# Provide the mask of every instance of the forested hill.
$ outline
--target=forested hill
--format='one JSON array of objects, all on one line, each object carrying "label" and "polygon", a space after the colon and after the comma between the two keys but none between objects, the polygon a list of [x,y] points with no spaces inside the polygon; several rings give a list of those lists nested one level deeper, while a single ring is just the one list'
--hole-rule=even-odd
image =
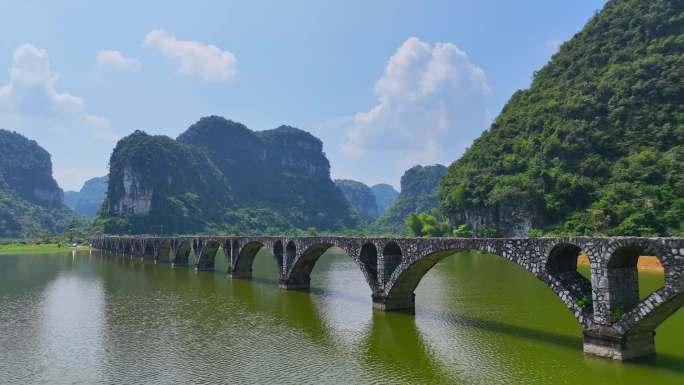
[{"label": "forested hill", "polygon": [[552,57],[551,61],[535,74],[530,88],[514,94],[490,128],[449,169],[441,184],[440,193],[441,204],[453,225],[465,223],[475,228],[484,224],[495,227],[500,235],[523,235],[544,232],[579,234],[664,235],[683,235],[684,229],[684,1],[660,0],[612,0]]},{"label": "forested hill", "polygon": [[402,232],[405,228],[405,221],[408,216],[415,213],[426,212],[430,212],[437,208],[438,204],[437,190],[439,182],[447,170],[445,166],[437,164],[429,166],[415,166],[406,171],[401,178],[401,190],[399,194],[389,207],[379,216],[373,225],[374,230],[385,232]]},{"label": "forested hill", "polygon": [[99,221],[107,232],[120,233],[185,233],[192,232],[265,233],[311,228],[334,231],[355,227],[360,220],[330,178],[329,163],[322,151],[322,143],[310,134],[286,125],[273,130],[255,132],[240,124],[215,116],[200,119],[175,140],[162,136],[151,136],[139,131],[117,143],[110,162],[110,179],[104,213]]},{"label": "forested hill", "polygon": [[35,142],[17,133],[0,129],[0,238],[27,238],[35,236],[44,231],[59,233],[65,229],[69,221],[75,214],[62,204],[62,192],[52,176],[52,164],[49,153]]},{"label": "forested hill", "polygon": [[378,214],[378,209],[376,201],[376,197],[370,187],[361,182],[347,179],[336,179],[334,183],[361,218],[368,220],[373,220]]}]

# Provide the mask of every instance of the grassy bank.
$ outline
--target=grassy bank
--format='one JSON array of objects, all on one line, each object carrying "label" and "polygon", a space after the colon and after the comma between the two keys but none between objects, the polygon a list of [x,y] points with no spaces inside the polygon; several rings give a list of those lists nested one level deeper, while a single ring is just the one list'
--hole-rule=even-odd
[{"label": "grassy bank", "polygon": [[[0,255],[9,254],[20,254],[41,253],[45,253],[65,252],[73,250],[70,246],[62,244],[61,246],[55,243],[33,244],[25,244],[18,243],[14,244],[6,244],[0,245]],[[89,246],[79,246],[78,250],[87,250]]]}]

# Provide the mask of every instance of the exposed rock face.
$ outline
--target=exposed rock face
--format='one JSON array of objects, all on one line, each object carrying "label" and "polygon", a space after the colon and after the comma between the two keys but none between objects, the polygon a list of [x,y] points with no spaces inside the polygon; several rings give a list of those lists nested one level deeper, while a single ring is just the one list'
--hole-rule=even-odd
[{"label": "exposed rock face", "polygon": [[370,187],[358,181],[342,179],[335,179],[335,184],[358,214],[363,218],[367,220],[374,219],[378,214],[378,210],[375,197]]},{"label": "exposed rock face", "polygon": [[401,191],[390,207],[378,218],[375,224],[381,230],[397,232],[404,230],[404,221],[407,216],[414,213],[423,212],[429,212],[438,207],[438,202],[437,191],[440,179],[446,172],[446,167],[438,164],[429,166],[415,166],[405,172],[401,179]]},{"label": "exposed rock face", "polygon": [[137,215],[144,215],[148,214],[151,208],[152,199],[154,190],[154,186],[146,184],[142,177],[134,171],[133,166],[123,168],[123,187],[124,193],[121,199],[114,203],[112,210],[115,215],[126,215],[130,214]]},{"label": "exposed rock face", "polygon": [[0,237],[7,238],[25,238],[34,236],[45,230],[52,232],[62,232],[68,220],[74,213],[62,204],[63,198],[62,191],[52,176],[52,165],[49,153],[35,142],[17,133],[4,130],[0,130]]},{"label": "exposed rock face", "polygon": [[378,212],[381,213],[385,211],[393,202],[399,194],[399,192],[395,190],[393,186],[384,183],[382,184],[378,184],[371,186],[371,190],[375,196],[376,204],[378,208]]},{"label": "exposed rock face", "polygon": [[495,208],[467,209],[462,210],[454,214],[450,219],[454,224],[466,224],[476,234],[485,226],[491,226],[495,223],[496,229],[506,229],[497,231],[504,233],[508,236],[517,237],[526,236],[534,227],[534,223],[539,223],[538,215],[528,202],[522,201],[512,201],[507,205],[502,205]]}]

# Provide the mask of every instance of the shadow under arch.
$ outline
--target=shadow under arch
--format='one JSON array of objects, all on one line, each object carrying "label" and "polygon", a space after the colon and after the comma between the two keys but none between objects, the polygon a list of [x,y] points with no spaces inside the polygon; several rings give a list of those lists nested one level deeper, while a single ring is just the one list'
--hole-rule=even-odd
[{"label": "shadow under arch", "polygon": [[277,240],[274,244],[273,249],[273,254],[276,259],[278,263],[279,271],[283,270],[282,269],[284,258],[284,249],[283,244],[281,240]]},{"label": "shadow under arch", "polygon": [[401,263],[402,259],[402,251],[399,245],[394,241],[389,241],[384,247],[382,251],[383,265],[382,263],[383,271],[383,282],[387,282],[390,278],[393,273],[396,269]]},{"label": "shadow under arch", "polygon": [[144,259],[155,259],[155,250],[154,243],[151,241],[146,241],[148,242],[144,242],[144,247],[142,255]]},{"label": "shadow under arch", "polygon": [[189,261],[189,257],[192,247],[190,240],[184,240],[177,244],[173,253],[173,257],[171,261],[173,265],[188,265]]},{"label": "shadow under arch", "polygon": [[578,260],[583,250],[577,245],[570,243],[557,243],[551,250],[546,261],[546,271],[547,275],[546,279],[542,279],[555,292],[573,313],[582,325],[592,320],[594,311],[593,304],[592,282],[578,271]]},{"label": "shadow under arch", "polygon": [[167,263],[169,262],[173,262],[170,260],[171,254],[171,241],[167,239],[166,239],[159,241],[158,249],[156,257],[158,261]]},{"label": "shadow under arch", "polygon": [[[241,247],[238,245],[239,251],[236,251],[235,243],[236,241],[233,242],[232,250],[233,256],[231,259],[229,274],[235,278],[252,278],[252,269],[254,261],[257,255],[262,248],[268,249],[270,255],[274,251],[265,247],[267,246],[260,241],[251,240]],[[278,261],[276,256],[273,256],[277,266],[278,266],[278,274],[281,275],[281,270],[278,265]]]},{"label": "shadow under arch", "polygon": [[[351,256],[343,249],[332,243],[323,243],[311,245],[300,254],[299,257],[293,256],[293,262],[287,272],[285,277],[280,280],[280,287],[289,290],[310,290],[310,286],[311,274],[321,256],[331,249],[335,249],[351,259],[357,265],[361,271],[372,292],[373,288],[372,282],[375,280],[375,275],[371,275],[368,270],[367,262],[371,259],[377,264],[377,252],[375,247],[371,242],[367,242],[361,249],[360,261]],[[376,274],[377,266],[372,272]]]}]

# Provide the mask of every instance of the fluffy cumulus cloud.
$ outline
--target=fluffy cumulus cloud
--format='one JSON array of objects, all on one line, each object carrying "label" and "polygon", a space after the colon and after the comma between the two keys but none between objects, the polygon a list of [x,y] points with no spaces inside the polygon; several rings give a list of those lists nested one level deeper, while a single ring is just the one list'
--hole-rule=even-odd
[{"label": "fluffy cumulus cloud", "polygon": [[[73,157],[73,145],[86,151],[99,145],[109,148],[119,138],[110,130],[110,121],[106,118],[86,112],[84,100],[80,97],[57,90],[58,76],[52,72],[48,52],[29,44],[24,44],[16,49],[13,53],[8,84],[0,87],[0,127],[17,131],[36,141],[52,153],[55,164],[55,175],[59,174],[59,166],[71,163],[77,168],[83,163]],[[100,173],[104,169],[104,165],[98,168]],[[80,181],[72,180],[75,185]],[[98,148],[97,151],[107,153]]]},{"label": "fluffy cumulus cloud", "polygon": [[203,80],[209,82],[223,82],[232,80],[235,76],[237,72],[237,58],[230,52],[221,50],[219,47],[209,44],[204,44],[193,41],[184,41],[178,40],[173,36],[162,30],[153,30],[145,37],[144,45],[157,50],[166,57],[175,61],[179,64],[179,70],[180,74],[197,76]]},{"label": "fluffy cumulus cloud", "polygon": [[[465,52],[452,43],[439,43],[432,45],[413,37],[405,41],[389,60],[383,74],[374,86],[378,103],[368,110],[355,114],[341,149],[347,157],[358,159],[360,163],[381,165],[391,170],[391,182],[397,181],[403,171],[416,164],[449,163],[457,158],[466,146],[486,127],[488,116],[484,103],[490,92],[490,87],[483,70],[471,63]],[[382,175],[366,177],[369,182],[381,181]]]},{"label": "fluffy cumulus cloud", "polygon": [[125,57],[121,52],[114,50],[103,50],[98,52],[97,59],[98,66],[102,68],[108,68],[117,70],[128,71],[135,70],[140,68],[140,63],[137,59]]}]

